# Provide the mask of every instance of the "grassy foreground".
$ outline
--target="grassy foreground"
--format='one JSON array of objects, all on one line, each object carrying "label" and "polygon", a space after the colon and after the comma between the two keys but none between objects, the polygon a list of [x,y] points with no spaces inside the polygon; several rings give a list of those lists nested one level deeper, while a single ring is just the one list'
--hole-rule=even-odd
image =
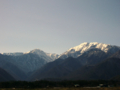
[{"label": "grassy foreground", "polygon": [[93,87],[89,88],[91,87],[87,87],[83,88],[85,87],[75,88],[61,88],[55,87],[57,88],[42,88],[30,89],[16,88],[0,88],[0,90],[120,90],[120,87],[115,87],[105,88],[107,87],[99,88]]}]

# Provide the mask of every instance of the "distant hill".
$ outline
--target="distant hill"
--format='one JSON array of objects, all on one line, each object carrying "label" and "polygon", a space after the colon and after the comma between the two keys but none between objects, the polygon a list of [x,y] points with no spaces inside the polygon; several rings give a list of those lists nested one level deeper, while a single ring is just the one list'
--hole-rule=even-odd
[{"label": "distant hill", "polygon": [[74,72],[69,76],[66,76],[67,79],[80,80],[109,80],[113,77],[119,75],[120,75],[120,59],[116,58],[111,58],[107,59],[104,61],[94,66],[85,66]]},{"label": "distant hill", "polygon": [[17,53],[4,53],[0,54],[0,67],[2,67],[4,69],[10,74],[17,80],[26,80],[32,73],[34,71],[38,69],[47,63],[50,62],[54,61],[54,58],[55,60],[58,56],[57,54],[47,53],[39,49],[35,49],[28,52],[24,53],[15,52]]},{"label": "distant hill", "polygon": [[60,79],[58,78],[63,79],[62,77],[63,77],[70,74],[71,73],[75,70],[83,66],[81,64],[77,59],[70,57],[64,60],[62,59],[58,59],[53,62],[51,62],[47,64],[41,68],[36,71],[31,77],[31,80],[37,80],[50,78],[49,79],[51,78],[54,79]]},{"label": "distant hill", "polygon": [[4,53],[1,55],[5,55],[10,57],[12,59],[10,60],[9,61],[9,62],[15,65],[25,73],[27,74],[28,73],[38,69],[39,68],[49,62],[54,61],[54,59],[58,57],[58,55],[57,54],[47,53],[39,49],[35,49],[28,52],[24,53]]},{"label": "distant hill", "polygon": [[8,73],[4,70],[5,69],[0,68],[0,82],[9,81],[15,81],[15,79]]},{"label": "distant hill", "polygon": [[95,65],[88,65],[84,66],[78,70],[74,72],[69,76],[67,76],[65,77],[71,79],[71,78],[76,80],[80,79],[81,80],[94,80],[98,79],[102,80],[100,79],[107,80],[105,79],[110,80],[112,78],[120,75],[120,60],[119,55],[120,57],[120,51],[118,51],[106,59],[99,63]]},{"label": "distant hill", "polygon": [[4,69],[6,71],[17,80],[25,80],[27,76],[26,75],[22,70],[17,67],[17,65],[11,63],[10,61],[12,61],[12,58],[9,56],[0,54],[0,67]]},{"label": "distant hill", "polygon": [[[47,64],[41,68],[37,70],[38,71],[34,73],[31,79],[32,80],[51,79],[49,78],[54,79],[54,78],[64,80],[64,79],[73,80],[96,80],[100,79],[104,80],[108,80],[117,75],[120,75],[120,59],[113,56],[117,56],[115,55],[118,54],[119,51],[112,55],[112,57],[108,55],[110,54],[105,53],[100,50],[92,50],[92,48],[89,52],[84,55],[77,58],[73,58],[71,57],[64,59],[58,59],[55,61]],[[89,64],[83,64],[82,65],[81,60],[87,60]],[[119,54],[120,56],[120,53]]]}]

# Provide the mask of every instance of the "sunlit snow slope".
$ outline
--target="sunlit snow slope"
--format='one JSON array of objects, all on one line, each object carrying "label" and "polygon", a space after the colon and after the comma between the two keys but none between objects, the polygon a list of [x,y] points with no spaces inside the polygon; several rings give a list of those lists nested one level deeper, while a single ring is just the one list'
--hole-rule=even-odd
[{"label": "sunlit snow slope", "polygon": [[72,57],[76,58],[83,54],[84,53],[92,49],[98,49],[104,51],[105,53],[109,52],[107,53],[114,53],[119,50],[120,50],[120,47],[108,44],[106,44],[95,42],[87,43],[89,42],[85,42],[83,43],[82,43],[79,45],[72,48],[71,48],[59,56],[59,58],[60,58],[64,59],[68,57]]}]

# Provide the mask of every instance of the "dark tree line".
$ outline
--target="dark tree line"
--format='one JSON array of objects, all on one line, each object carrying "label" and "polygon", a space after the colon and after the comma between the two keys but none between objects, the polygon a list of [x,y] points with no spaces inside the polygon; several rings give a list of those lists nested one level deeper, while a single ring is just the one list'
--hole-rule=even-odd
[{"label": "dark tree line", "polygon": [[77,83],[79,86],[80,87],[94,87],[99,85],[100,84],[104,84],[114,86],[120,86],[120,81],[109,81],[101,80],[87,81],[83,80],[73,81],[50,81],[43,80],[39,81],[30,82],[24,81],[16,81],[4,82],[0,82],[0,88],[43,88],[47,87],[45,88],[56,87],[74,87]]}]

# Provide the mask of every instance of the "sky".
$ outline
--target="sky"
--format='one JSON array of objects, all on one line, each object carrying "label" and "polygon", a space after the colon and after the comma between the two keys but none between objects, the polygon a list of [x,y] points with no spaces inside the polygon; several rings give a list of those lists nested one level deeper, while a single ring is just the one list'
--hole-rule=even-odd
[{"label": "sky", "polygon": [[0,53],[11,52],[26,52],[35,49],[40,49],[46,52],[51,53],[55,53],[60,54],[64,52],[70,48],[78,45],[84,42],[96,42],[114,45],[120,46],[120,0],[0,0]]}]

